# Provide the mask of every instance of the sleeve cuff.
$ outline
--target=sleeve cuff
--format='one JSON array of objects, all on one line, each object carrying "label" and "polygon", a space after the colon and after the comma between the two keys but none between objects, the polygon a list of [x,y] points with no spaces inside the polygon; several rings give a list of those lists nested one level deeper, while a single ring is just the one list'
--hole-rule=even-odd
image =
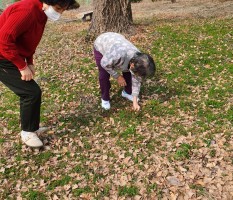
[{"label": "sleeve cuff", "polygon": [[21,71],[25,69],[26,69],[27,65],[26,64],[23,68],[19,68],[19,71]]},{"label": "sleeve cuff", "polygon": [[140,95],[137,93],[132,93],[132,96],[134,96],[138,97]]},{"label": "sleeve cuff", "polygon": [[117,72],[113,74],[112,77],[116,79],[120,76]]}]

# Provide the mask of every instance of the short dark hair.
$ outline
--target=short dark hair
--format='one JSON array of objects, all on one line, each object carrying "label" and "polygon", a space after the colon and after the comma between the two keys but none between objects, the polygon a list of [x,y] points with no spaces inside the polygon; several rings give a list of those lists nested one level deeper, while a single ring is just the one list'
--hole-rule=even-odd
[{"label": "short dark hair", "polygon": [[152,57],[148,54],[139,52],[136,52],[133,57],[129,62],[134,64],[134,68],[130,70],[132,70],[136,75],[142,76],[140,77],[145,78],[149,77],[154,76],[156,70],[156,66],[154,61]]},{"label": "short dark hair", "polygon": [[40,0],[41,2],[51,6],[58,5],[63,8],[67,7],[67,10],[76,9],[80,7],[79,3],[74,0]]}]

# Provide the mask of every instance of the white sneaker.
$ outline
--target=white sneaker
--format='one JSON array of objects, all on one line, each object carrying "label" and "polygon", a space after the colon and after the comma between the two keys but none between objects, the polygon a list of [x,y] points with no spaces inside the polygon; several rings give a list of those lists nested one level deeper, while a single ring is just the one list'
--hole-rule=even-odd
[{"label": "white sneaker", "polygon": [[133,96],[127,93],[123,90],[122,93],[122,97],[123,97],[131,101],[133,101]]},{"label": "white sneaker", "polygon": [[[125,92],[125,90],[123,90],[122,93],[122,97],[123,97],[133,102],[133,96]],[[137,103],[139,100],[139,98],[137,98]]]},{"label": "white sneaker", "polygon": [[104,101],[106,100],[101,99],[101,105],[103,109],[108,110],[110,109],[110,102],[108,101]]},{"label": "white sneaker", "polygon": [[42,147],[43,145],[42,141],[40,140],[35,132],[31,132],[21,131],[21,138],[24,143],[28,146],[30,147],[37,148]]}]

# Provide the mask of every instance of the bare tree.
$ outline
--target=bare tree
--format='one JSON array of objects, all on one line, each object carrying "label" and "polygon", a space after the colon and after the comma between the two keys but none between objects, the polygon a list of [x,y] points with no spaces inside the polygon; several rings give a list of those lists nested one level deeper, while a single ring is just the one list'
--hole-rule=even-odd
[{"label": "bare tree", "polygon": [[131,1],[129,0],[94,0],[93,3],[93,15],[92,22],[90,26],[90,32],[96,34],[97,34],[108,31],[121,32],[127,32],[129,31],[133,21],[132,16]]}]

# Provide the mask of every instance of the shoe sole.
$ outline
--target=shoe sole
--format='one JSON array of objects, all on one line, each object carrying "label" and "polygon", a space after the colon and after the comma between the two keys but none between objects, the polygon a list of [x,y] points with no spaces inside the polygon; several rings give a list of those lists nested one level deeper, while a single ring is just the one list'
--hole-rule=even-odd
[{"label": "shoe sole", "polygon": [[[122,97],[128,100],[129,101],[133,102],[133,100],[131,100],[126,97],[122,95]],[[137,102],[139,102],[139,100],[141,99],[137,98]]]},{"label": "shoe sole", "polygon": [[107,109],[102,107],[103,110],[110,110],[110,108]]},{"label": "shoe sole", "polygon": [[32,146],[25,144],[27,146],[31,148],[40,148],[44,146],[45,145],[39,146]]}]

